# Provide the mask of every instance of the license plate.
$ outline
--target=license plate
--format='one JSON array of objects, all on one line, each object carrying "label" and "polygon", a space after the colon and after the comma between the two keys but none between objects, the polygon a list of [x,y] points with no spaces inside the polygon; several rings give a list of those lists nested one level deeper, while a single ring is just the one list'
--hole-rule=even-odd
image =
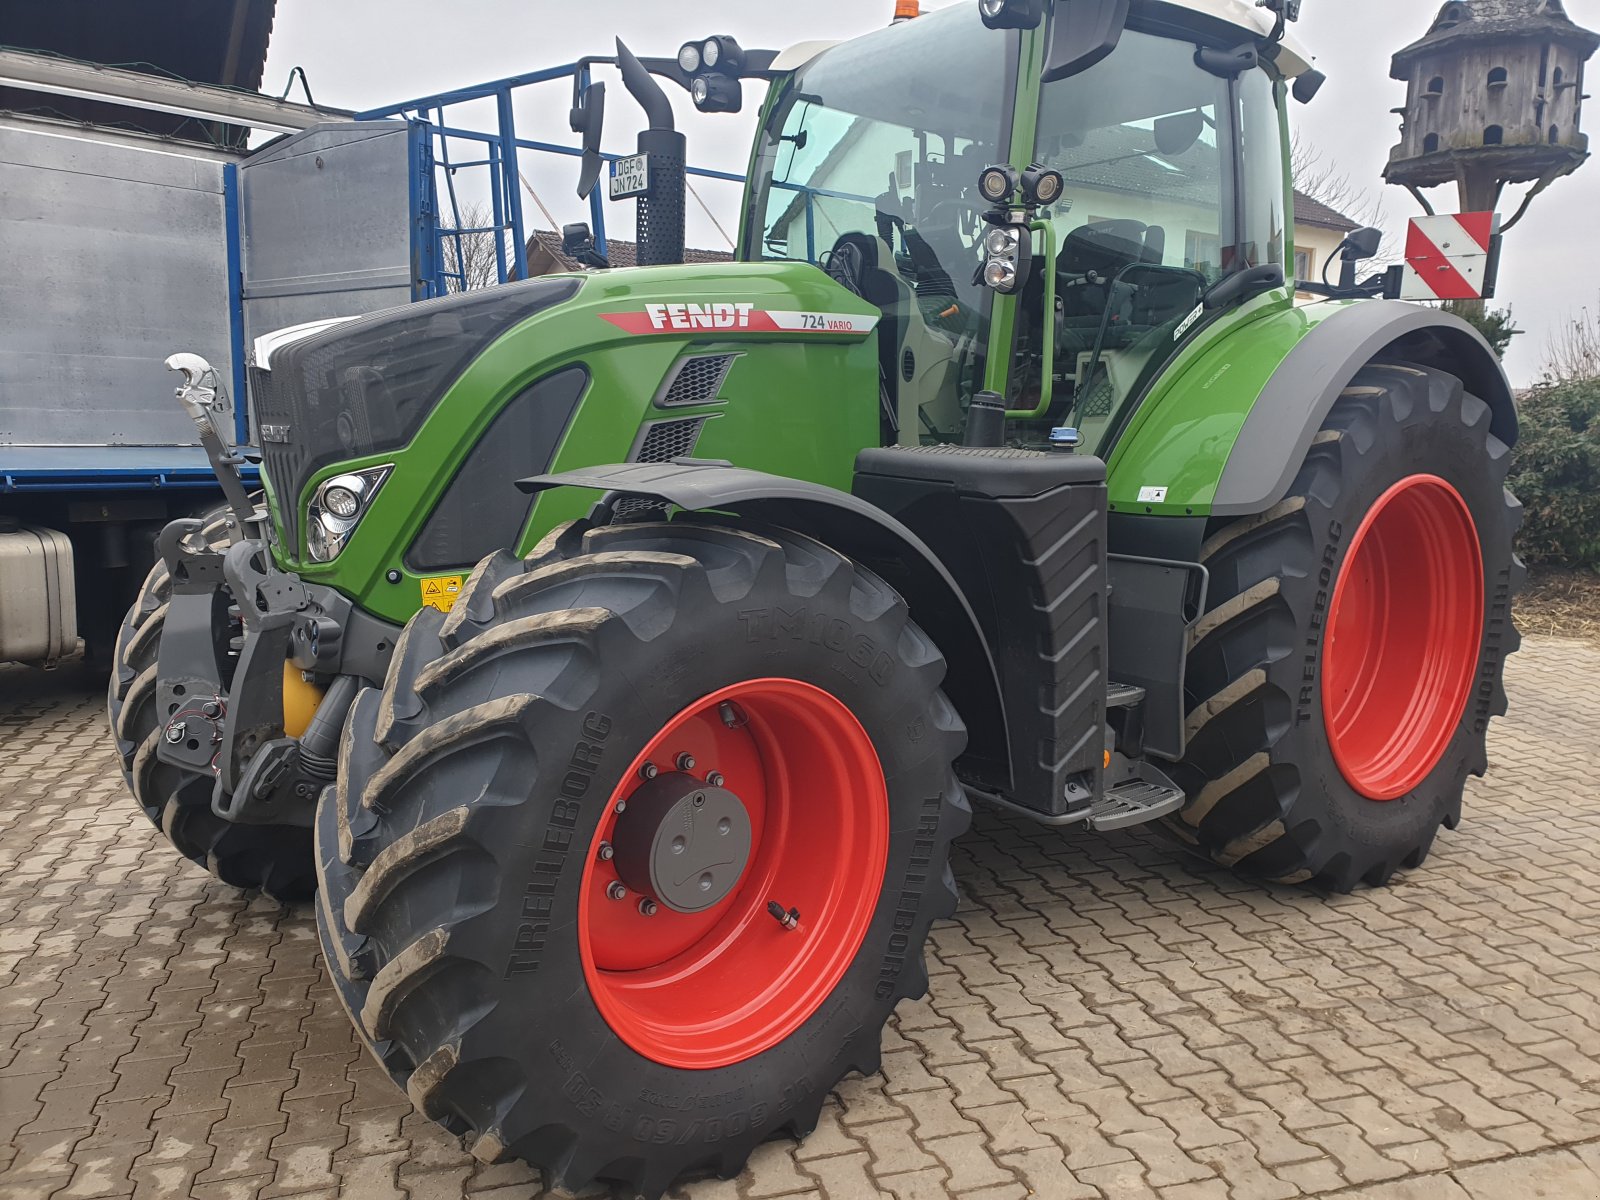
[{"label": "license plate", "polygon": [[614,161],[610,185],[610,198],[615,200],[639,196],[649,192],[649,155],[638,155]]}]

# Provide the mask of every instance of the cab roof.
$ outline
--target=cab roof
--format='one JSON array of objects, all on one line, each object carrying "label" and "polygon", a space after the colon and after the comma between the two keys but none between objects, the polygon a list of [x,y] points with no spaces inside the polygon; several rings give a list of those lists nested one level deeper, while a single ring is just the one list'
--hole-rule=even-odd
[{"label": "cab roof", "polygon": [[[1275,18],[1265,10],[1258,8],[1253,0],[1134,0],[1138,6],[1154,10],[1160,8],[1186,10],[1207,18],[1238,27],[1242,33],[1259,37],[1270,33]],[[774,70],[787,71],[798,68],[838,42],[834,41],[807,41],[795,45],[784,51],[773,64]],[[1285,38],[1277,63],[1287,77],[1294,78],[1311,70],[1311,56],[1291,33]],[[955,0],[958,5],[972,0]]]}]

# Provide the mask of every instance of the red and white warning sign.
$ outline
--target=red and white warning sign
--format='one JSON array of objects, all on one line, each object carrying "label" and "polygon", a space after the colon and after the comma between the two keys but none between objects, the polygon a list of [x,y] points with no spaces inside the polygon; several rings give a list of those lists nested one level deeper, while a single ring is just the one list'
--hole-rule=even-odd
[{"label": "red and white warning sign", "polygon": [[1418,217],[1410,222],[1400,299],[1419,301],[1487,299],[1493,297],[1500,236],[1500,215],[1492,212]]},{"label": "red and white warning sign", "polygon": [[788,332],[863,336],[872,332],[880,321],[877,315],[758,310],[753,303],[725,302],[702,303],[670,302],[646,304],[643,309],[600,314],[604,320],[629,333],[638,335],[675,332],[754,333]]}]

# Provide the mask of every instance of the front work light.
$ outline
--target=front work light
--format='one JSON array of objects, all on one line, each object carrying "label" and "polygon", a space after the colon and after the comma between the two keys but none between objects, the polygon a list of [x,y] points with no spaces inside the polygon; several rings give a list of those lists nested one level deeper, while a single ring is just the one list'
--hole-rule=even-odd
[{"label": "front work light", "polygon": [[992,29],[1035,29],[1042,23],[1044,14],[1044,0],[979,0],[980,15],[985,26]]},{"label": "front work light", "polygon": [[307,510],[307,548],[312,561],[329,563],[342,552],[349,538],[369,508],[372,500],[393,469],[391,464],[336,476],[322,483],[313,495]]},{"label": "front work light", "polygon": [[698,110],[707,113],[738,113],[742,107],[743,92],[739,80],[722,74],[701,74],[694,77],[690,86],[691,95]]},{"label": "front work light", "polygon": [[979,190],[984,199],[992,204],[998,205],[1008,203],[1018,189],[1020,182],[1019,176],[1015,169],[1006,165],[996,165],[985,168],[979,179]]},{"label": "front work light", "polygon": [[1008,295],[1018,292],[1027,282],[1031,267],[1032,257],[1031,233],[1025,225],[994,225],[984,237],[985,262],[980,274],[983,284],[999,294]]},{"label": "front work light", "polygon": [[1064,192],[1064,178],[1061,172],[1036,165],[1021,173],[1021,186],[1025,202],[1031,206],[1048,207],[1056,202]]},{"label": "front work light", "polygon": [[702,63],[702,51],[700,43],[688,43],[681,47],[677,60],[679,67],[687,73],[692,74],[700,70]]}]

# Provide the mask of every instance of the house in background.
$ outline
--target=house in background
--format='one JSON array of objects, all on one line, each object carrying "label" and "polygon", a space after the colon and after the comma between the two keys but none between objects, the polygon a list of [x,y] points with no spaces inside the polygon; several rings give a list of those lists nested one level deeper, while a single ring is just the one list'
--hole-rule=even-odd
[{"label": "house in background", "polygon": [[[1317,281],[1330,257],[1335,254],[1345,237],[1360,227],[1357,223],[1316,199],[1296,190],[1294,194],[1294,279],[1301,281]],[[1337,281],[1337,267],[1329,269],[1330,277]]]}]

